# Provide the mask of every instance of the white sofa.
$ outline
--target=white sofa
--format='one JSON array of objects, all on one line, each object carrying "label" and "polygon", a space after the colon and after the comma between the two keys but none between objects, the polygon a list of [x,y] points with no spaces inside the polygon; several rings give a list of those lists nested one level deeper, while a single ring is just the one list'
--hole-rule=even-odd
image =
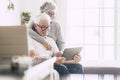
[{"label": "white sofa", "polygon": [[37,65],[30,68],[26,71],[25,72],[25,76],[24,74],[23,80],[59,80],[59,74],[57,73],[58,72],[53,69],[53,65],[56,60],[56,57],[54,57],[52,58]]}]

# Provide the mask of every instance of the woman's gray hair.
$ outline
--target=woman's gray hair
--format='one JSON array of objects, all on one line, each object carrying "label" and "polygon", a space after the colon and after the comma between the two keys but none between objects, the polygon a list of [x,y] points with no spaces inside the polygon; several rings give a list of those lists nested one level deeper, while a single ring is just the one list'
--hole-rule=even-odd
[{"label": "woman's gray hair", "polygon": [[44,13],[40,13],[42,14],[36,16],[33,20],[34,24],[39,24],[39,22],[43,20],[48,20],[46,21],[51,22],[51,19],[48,14]]},{"label": "woman's gray hair", "polygon": [[54,10],[56,10],[56,4],[52,2],[45,2],[40,8],[41,12],[46,12]]}]

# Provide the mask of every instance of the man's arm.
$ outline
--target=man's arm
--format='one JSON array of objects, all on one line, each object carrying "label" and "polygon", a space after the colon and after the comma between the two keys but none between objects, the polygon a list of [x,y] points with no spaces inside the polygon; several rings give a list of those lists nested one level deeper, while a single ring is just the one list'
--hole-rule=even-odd
[{"label": "man's arm", "polygon": [[75,55],[73,60],[67,60],[63,63],[71,64],[75,64],[77,63],[81,60],[81,56],[79,55]]}]

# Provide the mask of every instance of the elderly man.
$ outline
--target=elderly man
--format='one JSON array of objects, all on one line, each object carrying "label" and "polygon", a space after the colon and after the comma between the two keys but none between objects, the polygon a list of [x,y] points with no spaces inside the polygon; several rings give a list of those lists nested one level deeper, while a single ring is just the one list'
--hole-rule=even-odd
[{"label": "elderly man", "polygon": [[[47,37],[48,34],[50,29],[49,25],[50,25],[51,20],[49,16],[45,13],[43,13],[35,17],[34,21],[34,25],[33,30],[48,42],[50,42],[48,43],[52,45],[52,49],[50,50],[46,50],[44,46],[40,43],[33,39],[32,38],[30,44],[32,52],[34,49],[35,55],[33,56],[38,57],[45,59],[48,59],[52,57],[52,56],[56,56],[57,57],[56,53],[57,54],[61,53],[60,52],[57,47],[53,39],[49,37]],[[56,64],[60,64],[62,63],[58,63]],[[63,58],[62,56],[61,58]]]},{"label": "elderly man", "polygon": [[49,43],[52,47],[52,49],[50,50],[46,50],[46,49],[42,44],[37,41],[33,39],[31,39],[30,45],[31,47],[30,52],[33,52],[34,49],[34,56],[32,57],[37,58],[35,57],[40,58],[37,60],[40,60],[36,63],[40,63],[43,62],[43,61],[48,59],[52,57],[52,56],[56,56],[57,58],[56,62],[55,63],[54,67],[59,68],[57,69],[56,69],[60,75],[60,77],[65,77],[69,75],[69,72],[67,68],[62,63],[66,62],[65,61],[65,58],[64,57],[60,57],[59,53],[60,55],[61,53],[57,47],[57,46],[53,39],[49,37],[47,37],[48,34],[50,30],[50,24],[51,20],[49,16],[45,13],[41,13],[40,15],[36,16],[34,20],[32,21],[34,21],[34,25],[33,30],[43,38],[48,42],[49,42]]},{"label": "elderly man", "polygon": [[[42,61],[41,62],[47,59],[53,57],[51,56],[56,56],[58,57],[56,62],[54,66],[54,69],[57,70],[60,75],[60,77],[65,77],[69,75],[70,73],[77,74],[82,73],[82,68],[81,64],[78,63],[80,59],[79,59],[80,57],[76,55],[75,56],[73,60],[70,60],[66,61],[64,57],[60,57],[62,56],[62,54],[59,50],[55,42],[52,38],[48,37],[48,34],[50,31],[51,26],[50,28],[51,19],[46,13],[42,13],[38,16],[35,16],[37,17],[33,20],[34,26],[32,28],[33,32],[39,34],[36,36],[35,34],[34,37],[32,40],[34,49],[36,53],[35,56],[41,57],[42,58],[38,61]],[[44,40],[50,44],[52,49],[51,50],[47,50],[45,46],[41,43],[35,39],[35,37],[39,38],[39,36],[44,39]]]},{"label": "elderly man", "polygon": [[[52,38],[48,37],[48,34],[50,30],[50,26],[51,20],[49,16],[45,13],[41,13],[41,14],[37,16],[33,19],[34,27],[33,25],[32,30],[47,42],[53,47],[50,48],[52,48],[51,50],[47,50],[45,46],[34,38],[32,40],[33,45],[32,43],[34,49],[35,55],[32,55],[38,58],[38,62],[37,63],[43,62],[45,60],[50,58],[54,56],[58,57],[56,63],[55,61],[54,69],[59,73],[61,78],[66,78],[66,76],[68,77],[70,73],[74,73],[77,74],[82,73],[82,66],[78,63],[80,59],[77,59],[81,57],[75,56],[73,60],[68,60],[67,62],[63,56],[62,58],[62,54],[59,50],[55,42]],[[39,37],[37,36],[33,35],[35,36],[33,37]],[[30,51],[33,52],[33,50]],[[66,80],[68,79],[63,79]]]}]

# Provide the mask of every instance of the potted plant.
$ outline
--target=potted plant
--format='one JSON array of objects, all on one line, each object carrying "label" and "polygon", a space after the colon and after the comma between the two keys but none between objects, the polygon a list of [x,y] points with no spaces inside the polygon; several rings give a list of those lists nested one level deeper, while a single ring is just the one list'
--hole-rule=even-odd
[{"label": "potted plant", "polygon": [[30,19],[31,15],[30,17],[30,12],[22,12],[21,15],[21,24],[24,25],[28,23]]}]

